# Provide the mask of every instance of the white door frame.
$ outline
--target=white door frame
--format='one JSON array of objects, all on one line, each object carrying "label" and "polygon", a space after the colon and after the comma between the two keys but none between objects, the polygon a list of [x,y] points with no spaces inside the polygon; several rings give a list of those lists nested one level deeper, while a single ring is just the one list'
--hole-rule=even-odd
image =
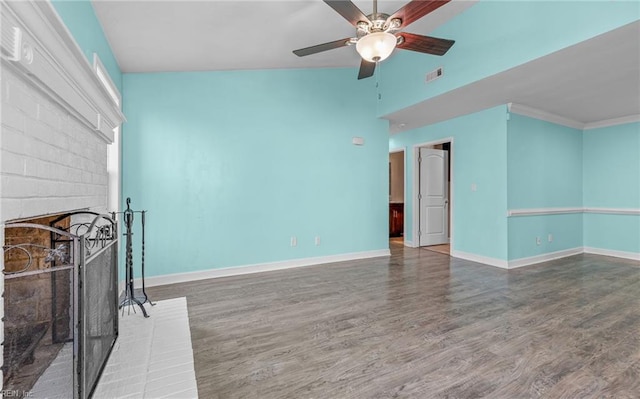
[{"label": "white door frame", "polygon": [[412,240],[410,246],[415,248],[419,247],[419,239],[418,234],[420,222],[419,213],[419,147],[429,147],[450,142],[449,160],[450,164],[450,174],[449,172],[451,198],[449,198],[449,210],[450,214],[449,233],[451,249],[453,248],[454,240],[454,218],[455,214],[454,209],[455,202],[453,197],[454,189],[454,158],[455,154],[454,147],[454,137],[448,137],[432,141],[415,144],[413,146],[413,166],[412,170],[413,174],[412,193]]},{"label": "white door frame", "polygon": [[[404,165],[403,166],[403,178],[404,182],[403,187],[403,201],[405,209],[406,210],[407,196],[407,183],[406,179],[407,173],[407,155],[406,146],[395,148],[396,149],[389,150],[389,154],[394,153],[403,152]],[[405,245],[407,245],[406,236],[407,236],[406,225],[403,220],[403,240]],[[405,218],[404,215],[406,215],[406,211],[403,213],[403,219]],[[389,227],[388,225],[387,234],[389,233]]]}]

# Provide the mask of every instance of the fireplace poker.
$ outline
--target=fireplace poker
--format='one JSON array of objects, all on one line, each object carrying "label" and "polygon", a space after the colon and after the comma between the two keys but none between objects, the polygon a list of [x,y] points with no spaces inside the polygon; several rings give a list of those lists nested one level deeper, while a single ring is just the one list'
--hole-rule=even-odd
[{"label": "fireplace poker", "polygon": [[145,218],[146,212],[144,209],[141,213],[142,235],[142,242],[141,263],[142,285],[142,292],[144,296],[144,302],[149,302],[152,306],[156,305],[149,298],[146,292],[145,287]]}]

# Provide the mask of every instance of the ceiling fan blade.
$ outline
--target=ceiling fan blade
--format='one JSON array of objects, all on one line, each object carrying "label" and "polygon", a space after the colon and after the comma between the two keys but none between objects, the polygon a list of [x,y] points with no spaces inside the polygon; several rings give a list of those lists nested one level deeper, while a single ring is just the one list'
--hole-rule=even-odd
[{"label": "ceiling fan blade", "polygon": [[345,46],[350,42],[350,38],[342,39],[330,42],[317,45],[296,50],[293,51],[294,54],[300,57],[305,56],[338,48]]},{"label": "ceiling fan blade", "polygon": [[353,25],[356,26],[359,21],[369,22],[369,19],[363,13],[355,4],[348,0],[324,0],[324,2],[332,8],[342,16]]},{"label": "ceiling fan blade", "polygon": [[410,24],[449,2],[451,0],[412,0],[400,9],[390,16],[387,20],[388,23],[393,19],[398,18],[402,20],[402,28],[406,28]]},{"label": "ceiling fan blade", "polygon": [[399,47],[397,48],[435,55],[443,55],[452,47],[455,42],[454,40],[450,40],[402,32],[397,35],[403,37],[404,41],[396,46]]},{"label": "ceiling fan blade", "polygon": [[373,76],[375,70],[376,64],[377,63],[367,61],[363,59],[361,63],[358,76],[358,80],[366,78]]}]

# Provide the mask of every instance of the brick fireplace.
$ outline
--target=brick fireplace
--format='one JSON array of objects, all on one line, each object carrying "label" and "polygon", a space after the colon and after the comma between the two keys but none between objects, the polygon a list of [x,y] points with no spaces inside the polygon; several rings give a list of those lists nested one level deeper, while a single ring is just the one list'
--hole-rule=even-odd
[{"label": "brick fireplace", "polygon": [[[104,213],[107,209],[109,175],[107,167],[108,146],[113,142],[113,130],[125,120],[116,103],[90,63],[75,42],[49,2],[36,1],[2,2],[1,24],[2,28],[0,82],[1,117],[0,146],[0,239],[5,249],[1,267],[6,274],[23,269],[29,259],[24,250],[7,248],[25,239],[24,234],[35,233],[30,239],[42,248],[32,252],[31,270],[42,270],[51,266],[50,257],[53,244],[48,231],[16,232],[4,226],[16,221],[29,221],[48,226],[57,216],[81,209]],[[34,341],[23,337],[41,336],[39,342],[52,347],[68,338],[71,331],[68,308],[70,293],[68,271],[7,279],[0,273],[1,309],[3,318],[2,352],[21,345],[29,348]],[[39,364],[41,353],[36,350],[25,355],[22,364]],[[64,229],[75,221],[62,219],[57,222]],[[4,327],[11,329],[14,336],[7,336]],[[11,358],[12,354],[3,354],[3,362]],[[3,370],[10,370],[11,365],[3,364]]]},{"label": "brick fireplace", "polygon": [[[46,230],[35,228],[11,228],[6,230],[4,248],[5,279],[4,290],[4,325],[3,384],[6,390],[25,392],[30,390],[38,378],[55,358],[66,342],[72,341],[72,278],[70,270],[62,270],[48,273],[34,274],[27,274],[27,272],[54,270],[56,265],[62,264],[71,257],[69,241]],[[70,217],[63,215],[26,220],[27,223],[54,226],[68,231],[70,225]]]}]

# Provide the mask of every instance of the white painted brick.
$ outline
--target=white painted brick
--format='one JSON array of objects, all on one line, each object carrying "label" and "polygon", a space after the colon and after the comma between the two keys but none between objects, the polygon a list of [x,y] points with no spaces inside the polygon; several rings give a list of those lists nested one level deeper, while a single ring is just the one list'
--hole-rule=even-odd
[{"label": "white painted brick", "polygon": [[59,168],[63,167],[63,166],[53,163],[35,158],[31,158],[26,164],[34,164],[36,169],[36,176],[43,179],[49,179],[54,180],[60,175]]},{"label": "white painted brick", "polygon": [[25,117],[23,113],[18,109],[14,107],[7,104],[3,104],[2,109],[0,114],[2,126],[15,129],[16,131],[23,132],[25,127]]},{"label": "white painted brick", "polygon": [[40,121],[32,119],[27,119],[25,125],[26,132],[30,136],[46,143],[63,149],[67,147],[69,139],[68,137],[59,131],[54,129]]},{"label": "white painted brick", "polygon": [[22,199],[16,199],[2,198],[1,203],[2,212],[1,216],[3,221],[6,220],[10,220],[14,219],[19,218],[22,213]]},{"label": "white painted brick", "polygon": [[92,178],[92,174],[91,173],[86,171],[82,171],[82,183],[88,184],[91,183]]},{"label": "white painted brick", "polygon": [[21,202],[22,206],[19,214],[7,219],[6,220],[36,215],[42,215],[50,212],[51,207],[49,205],[49,198],[39,198],[36,197],[32,198],[24,198]]},{"label": "white painted brick", "polygon": [[37,190],[35,184],[36,180],[35,179],[12,175],[2,175],[0,179],[2,186],[2,196],[5,198],[23,198],[36,196]]},{"label": "white painted brick", "polygon": [[2,175],[0,180],[2,203],[0,221],[82,208],[106,209],[108,177],[106,162],[108,145],[100,140],[92,130],[86,127],[45,95],[28,84],[11,71],[3,71],[2,80],[2,139],[0,146]]},{"label": "white painted brick", "polygon": [[15,82],[8,82],[8,102],[21,111],[22,111],[27,118],[36,118],[38,113],[37,111],[38,105],[35,99],[34,95],[27,92],[26,88],[20,86],[15,84]]},{"label": "white painted brick", "polygon": [[16,154],[3,150],[2,149],[0,157],[1,160],[0,165],[0,169],[3,174],[9,174],[24,175],[26,170],[26,156]]},{"label": "white painted brick", "polygon": [[53,197],[58,196],[58,192],[59,188],[62,183],[54,181],[46,180],[39,180],[35,183],[36,193],[36,197]]},{"label": "white painted brick", "polygon": [[69,174],[69,181],[76,183],[76,184],[81,182],[82,180],[82,171],[78,169],[74,168],[68,168]]},{"label": "white painted brick", "polygon": [[52,128],[56,130],[60,130],[61,126],[61,118],[60,113],[48,106],[38,106],[38,112],[37,119],[48,125]]}]

